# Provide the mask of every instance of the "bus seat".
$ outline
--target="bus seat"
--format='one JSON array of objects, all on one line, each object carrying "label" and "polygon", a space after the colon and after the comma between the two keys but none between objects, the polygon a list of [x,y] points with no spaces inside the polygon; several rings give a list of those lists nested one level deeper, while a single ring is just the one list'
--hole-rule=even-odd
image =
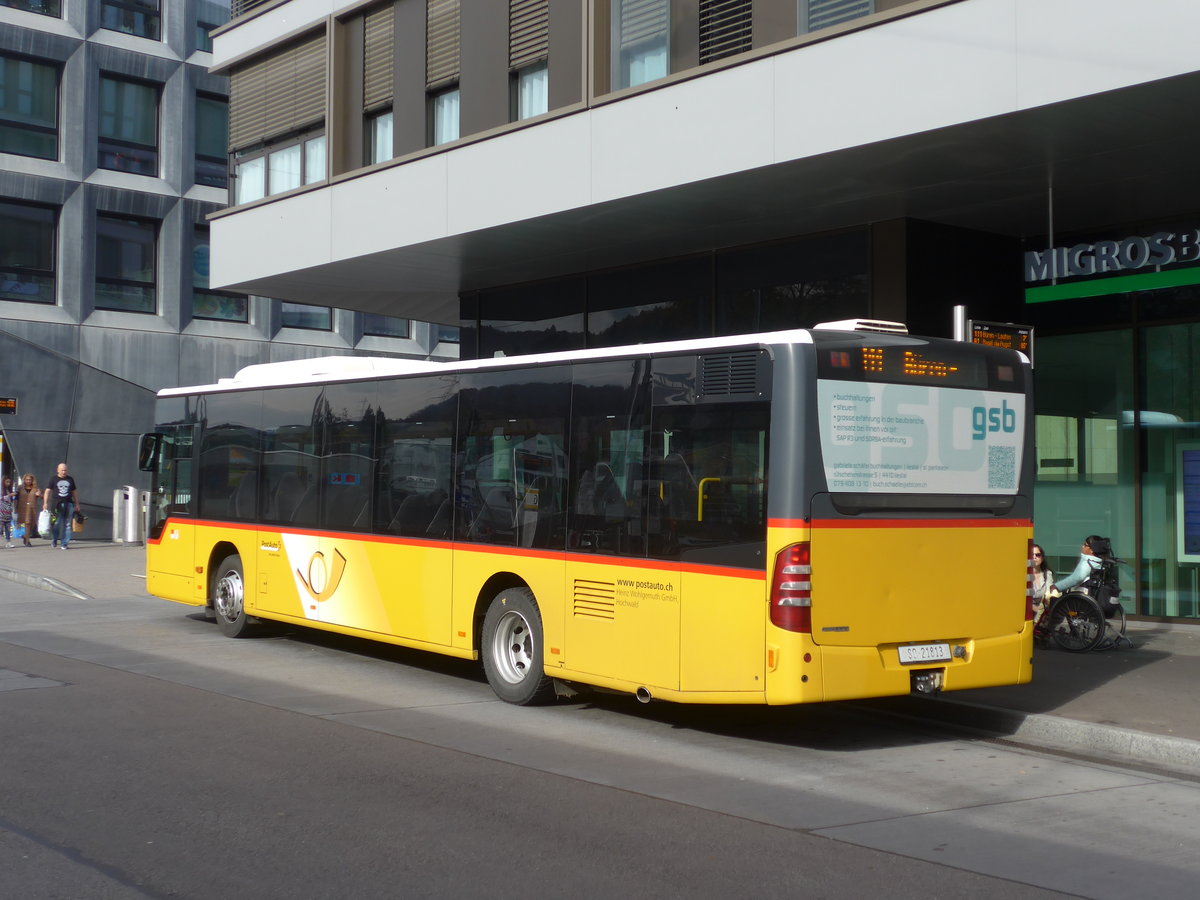
[{"label": "bus seat", "polygon": [[257,474],[252,472],[244,473],[235,490],[233,500],[233,514],[235,518],[252,518],[256,516]]},{"label": "bus seat", "polygon": [[275,491],[273,499],[273,509],[268,511],[268,518],[280,521],[291,521],[297,507],[300,503],[305,493],[305,485],[299,476],[294,472],[284,472],[280,479]]},{"label": "bus seat", "polygon": [[446,497],[439,506],[426,530],[426,534],[431,537],[448,537],[450,533],[451,518],[450,520],[451,505],[449,497]]}]

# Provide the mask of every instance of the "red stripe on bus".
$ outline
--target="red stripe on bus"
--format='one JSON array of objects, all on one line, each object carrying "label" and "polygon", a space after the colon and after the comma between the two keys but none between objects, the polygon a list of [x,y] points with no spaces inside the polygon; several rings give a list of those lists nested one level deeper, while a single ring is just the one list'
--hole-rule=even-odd
[{"label": "red stripe on bus", "polygon": [[[743,578],[766,581],[765,570],[682,563],[668,560],[586,554],[568,551],[538,550],[498,545],[477,544],[450,540],[435,540],[353,532],[332,532],[309,529],[282,528],[274,526],[186,519],[178,523],[202,527],[265,532],[282,535],[297,535],[331,539],[340,538],[372,543],[401,544],[414,547],[447,549],[504,556],[518,556],[529,559],[561,560],[565,562],[602,564],[626,568]],[[173,523],[169,518],[163,528],[164,534]],[[147,543],[157,544],[162,542],[162,536]]]}]

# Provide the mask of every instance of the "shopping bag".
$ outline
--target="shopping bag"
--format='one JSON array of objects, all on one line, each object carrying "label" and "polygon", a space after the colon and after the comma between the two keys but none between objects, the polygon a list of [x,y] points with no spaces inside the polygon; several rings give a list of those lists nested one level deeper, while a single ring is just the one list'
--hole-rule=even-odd
[{"label": "shopping bag", "polygon": [[85,517],[80,514],[76,514],[73,518],[71,524],[71,528],[72,532],[77,534],[84,531],[85,523]]},{"label": "shopping bag", "polygon": [[44,536],[50,533],[51,529],[51,514],[48,509],[44,509],[39,513],[37,529],[40,534]]},{"label": "shopping bag", "polygon": [[24,525],[17,525],[13,527],[12,535],[16,539],[23,539],[25,536],[25,529]]}]

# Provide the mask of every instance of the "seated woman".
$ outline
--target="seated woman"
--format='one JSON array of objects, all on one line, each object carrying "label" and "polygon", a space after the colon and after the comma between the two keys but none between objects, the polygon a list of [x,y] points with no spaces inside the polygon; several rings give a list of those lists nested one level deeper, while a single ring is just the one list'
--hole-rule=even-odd
[{"label": "seated woman", "polygon": [[1071,574],[1056,582],[1050,596],[1057,597],[1063,593],[1077,587],[1089,579],[1095,570],[1099,569],[1103,560],[1112,558],[1111,545],[1109,539],[1094,535],[1086,537],[1081,547],[1080,559]]}]

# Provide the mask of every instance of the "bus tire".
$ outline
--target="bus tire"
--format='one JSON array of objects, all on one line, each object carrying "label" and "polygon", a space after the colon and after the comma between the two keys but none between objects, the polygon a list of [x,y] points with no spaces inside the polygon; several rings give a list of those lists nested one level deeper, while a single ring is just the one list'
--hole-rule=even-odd
[{"label": "bus tire", "polygon": [[240,556],[235,554],[224,558],[214,570],[211,595],[213,611],[219,628],[225,636],[234,638],[246,636],[252,628],[245,611],[245,582]]},{"label": "bus tire", "polygon": [[483,622],[481,648],[484,671],[489,684],[500,699],[516,705],[544,705],[555,699],[553,680],[544,673],[544,639],[541,615],[532,592],[526,588],[509,588],[497,595],[489,606]]}]

